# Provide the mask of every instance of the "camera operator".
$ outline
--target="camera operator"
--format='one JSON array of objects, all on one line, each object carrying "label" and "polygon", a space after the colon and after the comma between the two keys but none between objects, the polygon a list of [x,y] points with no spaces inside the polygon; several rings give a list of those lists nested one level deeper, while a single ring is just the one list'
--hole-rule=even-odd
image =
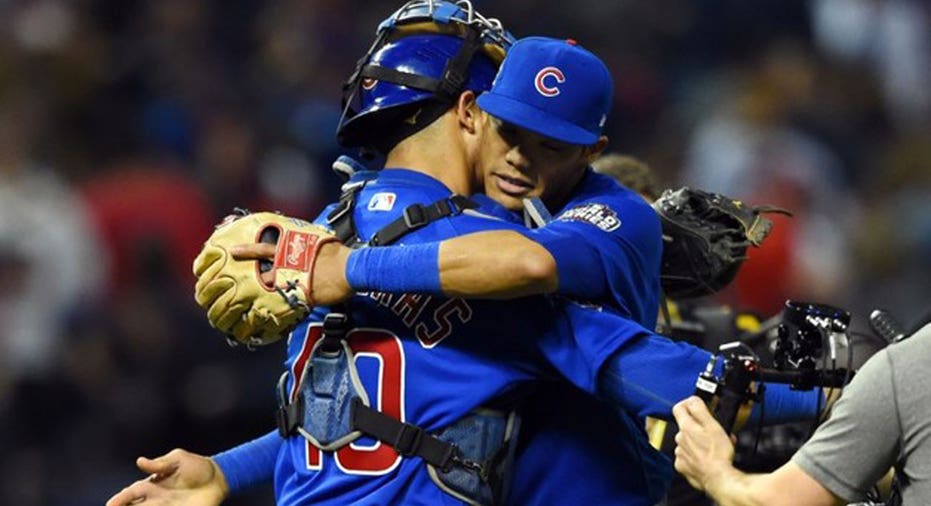
[{"label": "camera operator", "polygon": [[786,464],[770,474],[747,474],[733,468],[734,445],[700,398],[692,397],[676,405],[673,412],[680,428],[677,441],[675,467],[695,487],[704,491],[722,505],[835,505],[864,500],[873,485],[894,465],[898,484],[893,491],[905,506],[931,504],[931,376],[927,373],[931,358],[931,324],[927,324],[905,341],[885,348],[865,363],[834,407],[831,416]]}]

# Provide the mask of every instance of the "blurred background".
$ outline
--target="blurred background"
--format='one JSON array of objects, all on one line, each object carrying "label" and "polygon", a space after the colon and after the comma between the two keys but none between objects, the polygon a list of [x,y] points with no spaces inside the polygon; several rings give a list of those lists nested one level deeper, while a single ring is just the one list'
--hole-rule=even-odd
[{"label": "blurred background", "polygon": [[[178,446],[209,455],[272,428],[273,390],[283,353],[280,346],[254,351],[229,348],[193,304],[191,262],[214,223],[235,206],[313,217],[336,194],[339,183],[328,167],[340,150],[335,142],[341,83],[370,44],[377,23],[400,5],[399,1],[349,0],[0,0],[0,450],[0,505],[96,505],[139,476],[132,463],[137,455],[158,455]],[[769,316],[789,297],[843,306],[861,320],[871,308],[886,307],[906,325],[921,320],[931,305],[931,3],[917,0],[574,0],[475,1],[482,14],[500,18],[516,36],[543,35],[574,38],[607,61],[615,80],[614,112],[608,123],[611,150],[646,159],[667,186],[687,184],[793,210],[794,219],[780,219],[766,247],[755,252],[737,282],[720,300]],[[262,489],[229,504],[271,504],[271,489]]]}]

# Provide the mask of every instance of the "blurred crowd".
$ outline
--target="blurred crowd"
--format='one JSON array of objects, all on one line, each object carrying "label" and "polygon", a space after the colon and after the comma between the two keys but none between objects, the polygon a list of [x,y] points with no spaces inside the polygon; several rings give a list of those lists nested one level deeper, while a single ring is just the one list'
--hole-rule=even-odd
[{"label": "blurred crowd", "polygon": [[[235,206],[311,217],[337,195],[339,182],[328,166],[341,151],[335,142],[342,82],[371,42],[376,24],[401,4],[398,0],[0,0],[0,449],[0,505],[95,505],[138,476],[132,464],[136,455],[158,455],[177,445],[208,454],[270,430],[281,349],[230,349],[193,304],[190,264],[214,224]],[[769,316],[789,297],[843,306],[860,318],[871,309],[884,306],[906,324],[920,320],[931,308],[931,110],[931,4],[920,0],[695,0],[611,1],[475,0],[483,14],[500,18],[517,37],[535,34],[574,38],[603,58],[615,74],[615,107],[609,122],[610,149],[647,160],[667,186],[687,184],[791,210],[763,249],[754,251],[744,271],[721,300]],[[271,495],[261,490],[230,504],[269,504]]]}]

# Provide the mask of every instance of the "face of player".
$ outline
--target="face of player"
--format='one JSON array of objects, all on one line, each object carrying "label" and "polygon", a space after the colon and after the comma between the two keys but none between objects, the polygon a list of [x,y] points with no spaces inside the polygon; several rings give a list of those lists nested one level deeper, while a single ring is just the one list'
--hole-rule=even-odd
[{"label": "face of player", "polygon": [[592,149],[589,147],[569,144],[545,137],[500,120],[484,112],[480,121],[482,131],[480,147],[479,166],[485,194],[514,212],[523,209],[522,199],[530,197],[540,197],[551,210],[561,207],[583,175]]}]

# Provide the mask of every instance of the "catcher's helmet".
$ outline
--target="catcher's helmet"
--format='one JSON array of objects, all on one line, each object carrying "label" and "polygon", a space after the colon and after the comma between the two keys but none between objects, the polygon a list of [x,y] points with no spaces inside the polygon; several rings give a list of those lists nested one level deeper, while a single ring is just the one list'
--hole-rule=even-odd
[{"label": "catcher's helmet", "polygon": [[[489,89],[506,50],[514,40],[496,19],[488,19],[475,12],[467,0],[460,0],[454,3],[441,0],[416,0],[406,4],[379,26],[374,44],[359,61],[355,71],[344,85],[344,111],[337,132],[339,142],[346,147],[374,147],[383,152],[395,142],[427,125],[451,106],[463,90],[480,92]],[[401,122],[416,115],[415,121]]]}]

